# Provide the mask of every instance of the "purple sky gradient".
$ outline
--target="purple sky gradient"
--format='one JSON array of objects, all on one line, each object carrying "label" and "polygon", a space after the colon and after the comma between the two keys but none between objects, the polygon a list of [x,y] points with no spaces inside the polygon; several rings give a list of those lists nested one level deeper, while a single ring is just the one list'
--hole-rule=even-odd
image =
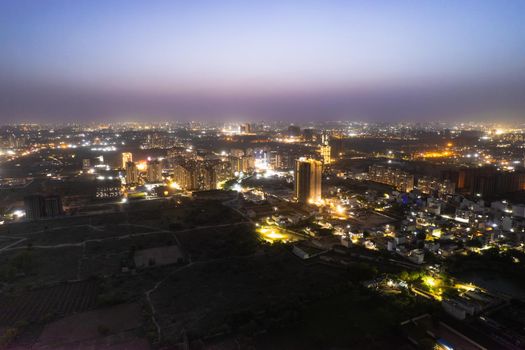
[{"label": "purple sky gradient", "polygon": [[0,102],[2,114],[17,116],[9,121],[108,121],[131,121],[150,120],[155,121],[178,120],[279,120],[302,121],[329,120],[390,121],[428,121],[479,120],[521,121],[525,107],[525,82],[517,80],[458,86],[419,86],[368,90],[360,91],[356,89],[258,94],[219,94],[207,92],[199,93],[151,93],[94,89],[38,86],[0,86]]},{"label": "purple sky gradient", "polygon": [[90,0],[5,0],[0,3],[0,121],[67,121],[227,119],[244,120],[274,119],[295,121],[308,120],[369,120],[378,121],[415,120],[525,120],[525,2],[520,0],[494,1],[489,0],[395,1],[290,0],[255,2],[246,1]]}]

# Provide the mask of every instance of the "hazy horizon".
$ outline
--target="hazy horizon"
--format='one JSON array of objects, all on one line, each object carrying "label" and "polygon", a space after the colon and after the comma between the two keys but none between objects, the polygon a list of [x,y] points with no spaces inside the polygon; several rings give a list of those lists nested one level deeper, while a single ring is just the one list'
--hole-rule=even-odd
[{"label": "hazy horizon", "polygon": [[519,121],[525,116],[525,24],[521,19],[525,4],[521,1],[409,2],[376,1],[372,4],[350,1],[288,1],[251,3],[239,1],[149,2],[111,0],[82,2],[17,0],[1,2],[0,8],[0,122],[168,120],[285,120],[301,122],[315,120],[422,121],[486,120]]}]

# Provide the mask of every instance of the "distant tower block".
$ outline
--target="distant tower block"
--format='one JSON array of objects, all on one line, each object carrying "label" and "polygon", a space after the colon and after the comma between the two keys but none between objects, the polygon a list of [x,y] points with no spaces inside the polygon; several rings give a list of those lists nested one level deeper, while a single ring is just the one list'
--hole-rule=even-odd
[{"label": "distant tower block", "polygon": [[135,163],[133,162],[127,162],[125,166],[126,173],[125,177],[126,183],[128,186],[138,184],[139,180],[139,171]]},{"label": "distant tower block", "polygon": [[162,163],[158,160],[152,160],[148,162],[147,167],[147,181],[150,183],[160,183],[163,181],[162,172]]}]

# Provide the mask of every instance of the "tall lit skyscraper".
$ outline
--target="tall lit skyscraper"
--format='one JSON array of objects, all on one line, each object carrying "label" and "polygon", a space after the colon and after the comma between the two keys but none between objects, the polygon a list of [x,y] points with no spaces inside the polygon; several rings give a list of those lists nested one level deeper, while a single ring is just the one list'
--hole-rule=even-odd
[{"label": "tall lit skyscraper", "polygon": [[128,152],[123,152],[122,155],[122,169],[126,169],[126,166],[128,162],[132,162],[133,160],[132,153]]},{"label": "tall lit skyscraper", "polygon": [[321,145],[319,149],[319,152],[323,160],[323,163],[326,165],[331,163],[331,147],[328,145]]},{"label": "tall lit skyscraper", "polygon": [[320,161],[312,159],[301,158],[295,161],[295,195],[298,202],[303,203],[313,203],[321,200],[321,187],[322,165]]},{"label": "tall lit skyscraper", "polygon": [[322,158],[323,164],[327,165],[331,163],[331,147],[329,144],[329,135],[325,132],[323,132],[321,139],[321,144],[319,148],[319,152]]}]

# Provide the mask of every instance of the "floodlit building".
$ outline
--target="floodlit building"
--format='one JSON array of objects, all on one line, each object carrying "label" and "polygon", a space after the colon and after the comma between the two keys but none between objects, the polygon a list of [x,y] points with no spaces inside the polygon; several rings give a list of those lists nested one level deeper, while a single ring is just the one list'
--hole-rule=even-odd
[{"label": "floodlit building", "polygon": [[331,162],[331,147],[328,145],[321,145],[319,149],[319,152],[322,158],[324,164],[330,164]]},{"label": "floodlit building", "polygon": [[133,161],[132,153],[128,152],[123,152],[122,155],[122,169],[126,169],[126,164]]},{"label": "floodlit building", "polygon": [[319,152],[322,158],[324,164],[330,164],[332,160],[331,155],[331,147],[329,143],[330,139],[328,134],[324,132],[321,136],[321,144],[319,150]]},{"label": "floodlit building", "polygon": [[322,165],[320,161],[312,159],[301,158],[296,160],[294,176],[295,174],[295,192],[296,200],[301,203],[313,203],[321,200],[321,187]]}]

